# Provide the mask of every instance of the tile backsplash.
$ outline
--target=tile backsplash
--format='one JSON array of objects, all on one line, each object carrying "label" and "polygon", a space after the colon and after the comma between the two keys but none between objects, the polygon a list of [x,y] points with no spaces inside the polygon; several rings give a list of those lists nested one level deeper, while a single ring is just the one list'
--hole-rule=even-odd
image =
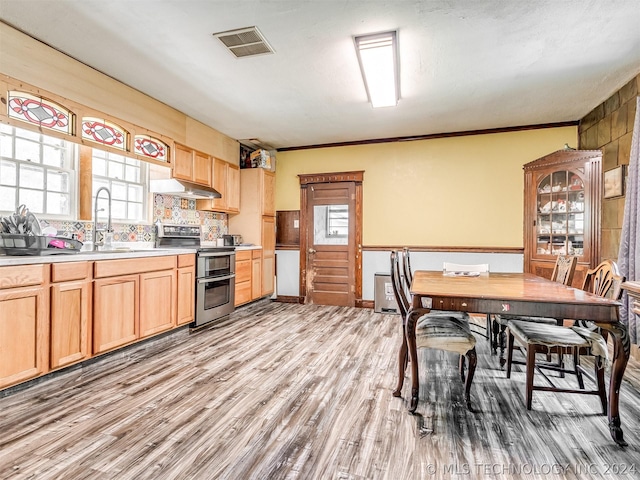
[{"label": "tile backsplash", "polygon": [[[158,220],[164,223],[192,225],[202,225],[202,241],[213,241],[228,233],[227,214],[196,210],[196,201],[170,195],[154,194],[153,201],[153,224],[138,224],[112,223],[114,242],[155,242],[155,232],[154,223]],[[47,221],[47,223],[58,230],[58,236],[71,237],[75,234],[80,241],[84,242],[91,241],[93,222],[87,221]],[[101,214],[98,226],[102,230],[106,225],[106,221]]]}]

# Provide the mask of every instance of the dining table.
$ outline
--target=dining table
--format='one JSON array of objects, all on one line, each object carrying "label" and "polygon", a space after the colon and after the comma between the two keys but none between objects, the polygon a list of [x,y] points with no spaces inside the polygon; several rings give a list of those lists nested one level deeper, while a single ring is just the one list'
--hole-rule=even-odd
[{"label": "dining table", "polygon": [[613,344],[613,353],[608,396],[608,420],[611,437],[619,445],[625,446],[619,410],[619,397],[622,380],[630,354],[630,340],[627,327],[619,320],[618,309],[620,305],[618,301],[602,297],[528,273],[490,273],[470,274],[466,272],[456,272],[449,274],[439,271],[416,270],[410,287],[412,306],[406,317],[405,333],[409,351],[411,380],[411,398],[408,410],[414,414],[418,404],[419,384],[416,337],[416,325],[419,318],[432,310],[460,311],[469,313],[548,317],[562,320],[567,319],[592,321],[595,325],[608,332]]}]

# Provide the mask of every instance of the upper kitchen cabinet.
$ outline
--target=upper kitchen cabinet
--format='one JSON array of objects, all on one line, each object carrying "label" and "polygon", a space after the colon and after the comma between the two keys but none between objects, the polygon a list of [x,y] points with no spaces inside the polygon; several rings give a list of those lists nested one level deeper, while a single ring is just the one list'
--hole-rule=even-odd
[{"label": "upper kitchen cabinet", "polygon": [[550,279],[558,255],[575,255],[579,258],[572,286],[581,287],[587,269],[595,267],[599,263],[601,194],[601,165],[602,153],[598,150],[560,150],[524,165],[525,182],[524,213],[524,271]]},{"label": "upper kitchen cabinet", "polygon": [[240,206],[240,170],[238,166],[214,157],[213,160],[213,188],[221,194],[221,198],[201,200],[197,200],[197,210],[203,210],[231,213],[238,213]]},{"label": "upper kitchen cabinet", "polygon": [[212,185],[212,164],[211,157],[203,153],[197,151],[185,146],[176,143],[174,149],[175,155],[172,176],[176,178],[211,187]]}]

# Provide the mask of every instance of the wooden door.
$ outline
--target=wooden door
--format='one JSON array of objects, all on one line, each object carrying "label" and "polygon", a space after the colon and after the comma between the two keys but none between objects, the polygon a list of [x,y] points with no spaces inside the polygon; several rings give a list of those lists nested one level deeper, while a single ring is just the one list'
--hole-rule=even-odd
[{"label": "wooden door", "polygon": [[307,225],[305,229],[306,239],[306,266],[307,270],[305,303],[327,305],[355,306],[356,263],[355,206],[355,182],[337,182],[335,183],[317,183],[308,187],[306,213]]}]

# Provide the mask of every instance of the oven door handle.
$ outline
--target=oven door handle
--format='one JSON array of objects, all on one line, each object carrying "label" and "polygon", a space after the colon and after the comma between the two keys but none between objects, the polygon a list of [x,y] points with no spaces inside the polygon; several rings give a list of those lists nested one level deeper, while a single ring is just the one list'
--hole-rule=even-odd
[{"label": "oven door handle", "polygon": [[235,256],[235,252],[233,251],[226,251],[222,252],[198,252],[198,257],[211,257],[230,256]]},{"label": "oven door handle", "polygon": [[229,275],[222,276],[216,277],[208,277],[197,279],[197,283],[199,284],[210,283],[214,282],[227,280],[231,279],[235,277],[235,274],[231,274]]}]

